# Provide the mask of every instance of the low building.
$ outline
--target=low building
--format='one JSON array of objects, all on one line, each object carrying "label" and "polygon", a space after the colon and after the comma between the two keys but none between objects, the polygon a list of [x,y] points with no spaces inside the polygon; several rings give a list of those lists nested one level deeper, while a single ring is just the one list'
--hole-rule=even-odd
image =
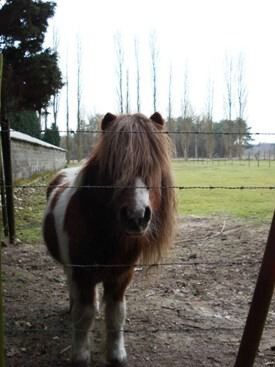
[{"label": "low building", "polygon": [[36,174],[43,173],[50,171],[56,171],[64,167],[66,163],[66,150],[48,143],[46,142],[28,135],[17,131],[11,130],[10,134],[11,140],[11,147],[12,163],[13,177],[15,180],[22,179],[27,179]]}]

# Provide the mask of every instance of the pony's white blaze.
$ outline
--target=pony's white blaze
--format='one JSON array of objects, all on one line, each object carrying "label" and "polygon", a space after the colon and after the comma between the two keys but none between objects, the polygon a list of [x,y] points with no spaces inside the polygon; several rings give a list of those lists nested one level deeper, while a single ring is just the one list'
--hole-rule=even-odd
[{"label": "pony's white blaze", "polygon": [[144,208],[148,207],[150,204],[149,191],[144,183],[141,178],[136,178],[135,183],[135,191],[134,195],[135,211],[144,211]]}]

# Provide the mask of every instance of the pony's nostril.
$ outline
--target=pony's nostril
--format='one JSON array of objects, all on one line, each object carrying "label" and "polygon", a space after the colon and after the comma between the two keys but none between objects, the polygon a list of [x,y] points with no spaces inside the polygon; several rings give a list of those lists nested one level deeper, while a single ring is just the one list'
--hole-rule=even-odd
[{"label": "pony's nostril", "polygon": [[123,206],[120,211],[120,215],[123,220],[124,218],[124,220],[128,218],[129,214],[128,212],[128,208],[125,206]]},{"label": "pony's nostril", "polygon": [[151,210],[149,206],[148,205],[145,209],[144,214],[144,220],[147,224],[151,218]]}]

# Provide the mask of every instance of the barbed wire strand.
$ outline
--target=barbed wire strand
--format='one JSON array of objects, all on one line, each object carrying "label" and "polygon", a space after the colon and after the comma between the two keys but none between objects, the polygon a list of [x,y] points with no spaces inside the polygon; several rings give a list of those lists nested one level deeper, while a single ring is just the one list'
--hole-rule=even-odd
[{"label": "barbed wire strand", "polygon": [[[240,135],[244,137],[249,137],[247,136],[252,135],[275,136],[275,132],[250,132],[246,133],[238,132],[230,132],[198,131],[190,131],[181,130],[177,131],[154,131],[151,133],[156,134],[165,134],[169,135],[180,134],[186,134],[191,135],[189,134],[198,135]],[[146,134],[146,132],[144,131],[123,131],[105,130],[104,133],[129,134]],[[92,134],[96,134],[103,133],[103,131],[101,130],[69,130],[70,135],[71,134],[83,133]],[[60,130],[59,133],[68,133],[68,131],[66,130]],[[41,130],[40,133],[45,133],[45,130]]]},{"label": "barbed wire strand", "polygon": [[[243,260],[239,260],[229,261],[194,261],[184,260],[180,262],[153,263],[145,263],[123,264],[62,264],[63,267],[67,268],[98,269],[103,268],[101,269],[108,268],[124,268],[133,267],[137,269],[137,270],[141,270],[141,268],[150,268],[180,266],[216,266],[227,267],[245,265],[256,265],[261,264],[261,260],[249,260],[247,259]],[[30,263],[23,266],[22,267],[23,263],[19,263],[20,267],[25,268],[29,268],[33,266],[37,267],[39,265]],[[8,263],[2,262],[2,266],[11,266]]]},{"label": "barbed wire strand", "polygon": [[[161,131],[157,130],[151,132],[154,134],[163,134],[172,135],[176,134],[201,135],[232,135],[237,136],[248,137],[252,135],[259,136],[275,136],[275,132],[244,132],[238,131],[234,132],[214,131],[193,131],[189,130],[167,131]],[[79,129],[75,130],[71,129],[69,130],[59,130],[59,133],[68,133],[73,135],[78,133],[83,134],[99,134],[103,133],[103,131],[98,129],[90,130],[83,130]],[[126,131],[104,130],[104,135],[107,133],[124,134],[148,134],[144,131]],[[2,130],[2,133],[12,132],[15,130],[9,129],[11,130],[4,129],[6,130]],[[44,133],[47,131],[43,129],[39,133]]]},{"label": "barbed wire strand", "polygon": [[[193,325],[187,324],[183,325],[183,329],[164,328],[144,329],[134,329],[136,330],[128,329],[122,329],[119,331],[126,333],[136,334],[141,333],[151,334],[156,333],[184,333],[188,332],[188,329],[198,329],[201,331],[211,331],[222,330],[226,331],[235,330],[241,330],[244,328],[239,326],[233,327],[214,327],[204,328],[197,325]],[[11,330],[6,332],[11,334],[15,334],[19,332],[24,333],[37,333],[41,332],[52,333],[56,333],[71,332],[73,328],[46,328],[40,327],[42,328],[35,328]],[[94,333],[91,329],[88,333]],[[78,328],[77,330],[79,331],[83,330]],[[107,330],[112,332],[112,329]]]},{"label": "barbed wire strand", "polygon": [[[219,185],[195,186],[197,185],[191,186],[180,185],[178,186],[147,186],[146,188],[150,190],[163,190],[167,189],[190,190],[213,190],[217,189],[222,190],[275,190],[275,185],[269,185],[264,186],[250,185],[228,186]],[[144,189],[144,186],[133,186],[111,185],[70,185],[66,186],[62,185],[40,184],[31,185],[31,184],[16,184],[14,185],[5,185],[5,187],[20,188],[26,189],[27,188],[48,188],[49,186],[52,188],[74,188],[95,189]]]}]

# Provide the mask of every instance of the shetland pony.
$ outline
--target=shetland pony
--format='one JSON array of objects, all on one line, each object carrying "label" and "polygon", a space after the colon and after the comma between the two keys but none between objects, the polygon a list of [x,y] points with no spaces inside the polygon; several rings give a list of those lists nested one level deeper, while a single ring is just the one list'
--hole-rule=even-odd
[{"label": "shetland pony", "polygon": [[169,137],[161,131],[165,125],[160,113],[154,113],[149,119],[141,114],[114,116],[108,112],[101,122],[102,132],[98,142],[87,161],[82,168],[64,169],[51,182],[47,191],[48,202],[43,224],[43,233],[45,242],[50,253],[57,261],[63,265],[68,279],[73,327],[72,360],[74,366],[88,366],[90,360],[89,333],[96,311],[96,284],[102,281],[104,291],[106,334],[106,358],[109,363],[122,364],[126,361],[123,330],[126,314],[125,291],[131,280],[134,272],[134,266],[139,262],[148,263],[159,261],[171,243],[175,219],[175,201],[171,171],[171,147]]}]

